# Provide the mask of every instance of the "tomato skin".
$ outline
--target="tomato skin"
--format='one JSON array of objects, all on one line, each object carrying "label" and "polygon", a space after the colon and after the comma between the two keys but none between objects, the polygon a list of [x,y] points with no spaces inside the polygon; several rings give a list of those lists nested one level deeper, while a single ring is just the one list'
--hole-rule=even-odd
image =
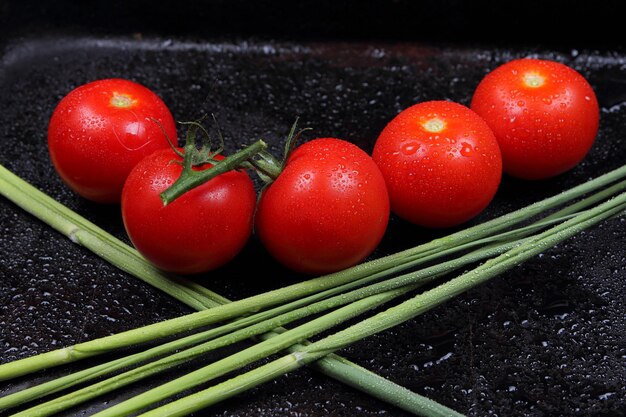
[{"label": "tomato skin", "polygon": [[[132,81],[121,79],[102,79],[85,84],[69,92],[57,105],[50,120],[48,130],[48,142],[50,157],[55,168],[63,180],[77,193],[90,200],[103,203],[119,203],[122,188],[129,172],[141,159],[157,150],[170,147],[163,130],[176,144],[176,126],[170,111],[159,97],[147,88]],[[152,118],[157,120],[163,128],[154,122]]]},{"label": "tomato skin", "polygon": [[384,235],[389,217],[389,201],[383,177],[370,156],[354,144],[335,138],[319,138],[299,146],[291,155],[282,173],[261,195],[255,218],[256,232],[267,249],[277,260],[292,270],[307,274],[322,274],[344,269],[361,261],[375,249]]},{"label": "tomato skin", "polygon": [[402,111],[383,129],[374,146],[373,157],[384,176],[389,192],[392,211],[400,217],[414,224],[429,227],[448,227],[460,224],[477,215],[489,204],[496,192],[501,179],[502,165],[501,156],[495,137],[484,121],[467,107],[457,103],[446,101],[430,101],[414,105]]},{"label": "tomato skin", "polygon": [[124,225],[133,244],[139,252],[156,266],[164,270],[181,274],[201,273],[218,268],[233,259],[245,245],[252,231],[252,222],[256,198],[254,185],[245,171],[229,171],[186,193],[165,207],[159,195],[177,180],[182,170],[182,165],[171,162],[183,160],[170,149],[158,151],[139,162],[129,175],[122,192],[121,206]]},{"label": "tomato skin", "polygon": [[480,82],[472,98],[471,108],[484,118],[496,136],[502,152],[504,171],[513,176],[525,179],[542,179],[560,174],[574,167],[586,156],[594,141],[599,127],[599,107],[594,91],[583,76],[566,65],[552,61],[526,58],[511,61],[494,69]]}]

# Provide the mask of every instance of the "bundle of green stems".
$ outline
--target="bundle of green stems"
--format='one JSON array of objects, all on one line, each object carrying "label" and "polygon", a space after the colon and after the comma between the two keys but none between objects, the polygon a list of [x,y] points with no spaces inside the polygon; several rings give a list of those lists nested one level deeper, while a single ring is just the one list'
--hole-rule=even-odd
[{"label": "bundle of green stems", "polygon": [[[411,319],[474,287],[478,286],[598,223],[623,213],[626,208],[626,166],[554,196],[508,214],[421,245],[338,272],[232,302],[194,282],[164,274],[145,261],[137,251],[25,182],[0,165],[0,193],[35,216],[112,264],[158,288],[199,311],[195,313],[0,365],[0,380],[5,380],[101,354],[183,333],[189,335],[10,394],[0,399],[0,410],[20,406],[55,393],[64,394],[18,412],[15,416],[44,416],[56,413],[177,366],[211,351],[251,338],[254,344],[196,370],[101,411],[97,416],[125,416],[145,410],[145,416],[181,416],[211,405],[306,365],[416,415],[431,416],[461,416],[457,412],[406,389],[334,354],[338,350]],[[283,356],[203,390],[150,410],[151,406],[196,386],[226,375],[282,351]],[[312,343],[307,339],[336,328],[340,329]],[[193,330],[210,325],[210,329],[188,334]],[[298,325],[287,330],[282,327],[296,321]],[[384,311],[382,305],[396,303]],[[417,289],[427,285],[425,292]]]}]

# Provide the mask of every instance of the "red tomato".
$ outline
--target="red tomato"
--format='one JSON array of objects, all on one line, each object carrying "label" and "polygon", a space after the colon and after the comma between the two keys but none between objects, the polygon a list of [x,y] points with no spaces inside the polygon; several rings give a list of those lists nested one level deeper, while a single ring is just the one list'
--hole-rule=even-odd
[{"label": "red tomato", "polygon": [[139,162],[129,175],[122,193],[121,206],[124,225],[133,244],[140,253],[155,265],[164,270],[182,274],[199,273],[220,267],[235,257],[245,245],[252,231],[252,221],[256,199],[254,187],[250,177],[244,171],[229,171],[186,193],[165,207],[159,194],[174,183],[181,173],[182,166],[171,161],[182,161],[171,148],[156,152]]},{"label": "red tomato", "polygon": [[599,111],[597,99],[592,88],[582,75],[563,64],[551,61],[534,59],[518,59],[500,66],[487,75],[479,84],[472,99],[471,108],[485,120],[496,136],[502,152],[504,171],[513,176],[526,179],[539,179],[551,177],[571,169],[583,159],[593,144],[599,126]]},{"label": "red tomato", "polygon": [[414,105],[399,113],[382,131],[374,147],[373,158],[383,173],[389,192],[392,211],[409,222],[428,227],[449,227],[465,222],[480,213],[491,201],[500,183],[502,167],[501,155],[495,137],[484,121],[467,107],[453,102],[443,101],[431,101]]},{"label": "red tomato", "polygon": [[323,138],[310,141],[298,147],[289,158],[284,169],[277,179],[262,193],[256,213],[256,230],[263,244],[277,260],[293,270],[309,274],[320,274],[340,270],[360,262],[375,249],[385,232],[389,215],[389,201],[383,177],[375,164],[369,156],[354,144],[335,138]]},{"label": "red tomato", "polygon": [[97,202],[110,203],[119,202],[121,191],[127,176],[131,170],[141,159],[159,149],[168,148],[169,144],[161,128],[151,118],[158,121],[172,141],[176,144],[176,126],[170,111],[159,97],[147,88],[134,82],[121,79],[104,79],[83,85],[75,89],[62,99],[54,111],[48,127],[48,142],[51,159],[59,175],[71,188],[84,197]]}]

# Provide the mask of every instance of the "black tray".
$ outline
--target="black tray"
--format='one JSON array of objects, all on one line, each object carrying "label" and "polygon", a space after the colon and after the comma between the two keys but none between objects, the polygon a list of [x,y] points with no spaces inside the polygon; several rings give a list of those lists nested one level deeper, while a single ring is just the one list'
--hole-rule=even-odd
[{"label": "black tray", "polygon": [[[46,125],[57,102],[74,87],[97,78],[124,77],[143,83],[162,97],[178,120],[194,119],[206,112],[215,112],[230,144],[228,150],[262,136],[278,152],[295,116],[315,131],[306,137],[334,136],[353,141],[369,152],[380,130],[398,111],[420,100],[449,99],[468,104],[475,86],[488,70],[515,57],[534,56],[562,61],[580,71],[595,87],[601,107],[601,125],[596,143],[584,162],[568,173],[544,182],[524,182],[505,177],[495,200],[473,225],[546,197],[624,164],[626,156],[623,128],[626,124],[626,56],[618,49],[472,46],[411,41],[272,40],[244,37],[224,39],[135,33],[86,35],[69,31],[50,31],[46,36],[16,31],[0,40],[0,140],[0,163],[66,205],[126,241],[118,206],[101,206],[83,200],[68,190],[53,170],[46,149]],[[469,415],[621,416],[626,408],[625,355],[626,232],[623,218],[610,220],[494,280],[414,320],[341,351],[344,356],[400,384]],[[90,252],[75,245],[6,200],[0,199],[0,358],[1,363],[188,313],[190,309],[109,265]],[[313,372],[304,369],[195,415],[236,416],[342,416],[407,415],[399,410]],[[237,299],[302,279],[274,264],[254,237],[235,262],[223,269],[194,279],[229,298]],[[449,233],[421,229],[392,217],[388,232],[373,258]],[[105,397],[63,415],[87,415],[200,365],[212,357]],[[1,386],[0,395],[84,366],[80,364],[39,373]],[[261,277],[246,268],[254,262],[256,271],[266,271]]]}]

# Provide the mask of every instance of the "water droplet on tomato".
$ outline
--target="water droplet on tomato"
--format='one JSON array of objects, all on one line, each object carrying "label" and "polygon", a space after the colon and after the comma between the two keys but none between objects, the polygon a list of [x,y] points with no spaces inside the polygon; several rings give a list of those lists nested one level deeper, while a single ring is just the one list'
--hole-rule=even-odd
[{"label": "water droplet on tomato", "polygon": [[523,107],[525,105],[525,101],[521,100],[520,99],[517,103],[517,104],[519,107]]},{"label": "water droplet on tomato", "polygon": [[467,157],[471,156],[473,151],[472,147],[469,143],[465,142],[463,142],[462,145],[460,152],[461,155]]},{"label": "water droplet on tomato", "polygon": [[409,142],[409,143],[402,145],[401,150],[405,155],[410,155],[414,154],[418,151],[421,146],[421,145],[415,142]]}]

